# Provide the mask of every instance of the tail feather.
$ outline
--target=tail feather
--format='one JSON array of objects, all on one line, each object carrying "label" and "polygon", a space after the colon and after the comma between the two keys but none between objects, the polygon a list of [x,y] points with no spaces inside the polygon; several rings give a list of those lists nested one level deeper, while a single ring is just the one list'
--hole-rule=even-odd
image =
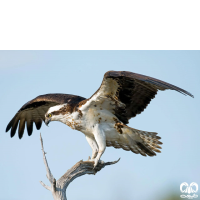
[{"label": "tail feather", "polygon": [[111,141],[107,140],[106,145],[108,146],[112,146],[115,148],[121,148],[127,151],[131,151],[136,154],[140,154],[143,156],[155,156],[157,151],[157,153],[161,153],[162,152],[158,149],[161,149],[161,146],[158,146],[162,144],[163,143],[158,140],[162,138],[156,135],[158,134],[154,132],[151,132],[143,131],[131,128],[127,126],[124,126],[122,129],[122,134],[119,134],[119,140],[115,141]]},{"label": "tail feather", "polygon": [[136,142],[136,143],[143,153],[148,155],[151,156],[155,156],[156,155],[154,151],[152,151],[152,148],[148,148],[150,147],[144,143],[138,142]]}]

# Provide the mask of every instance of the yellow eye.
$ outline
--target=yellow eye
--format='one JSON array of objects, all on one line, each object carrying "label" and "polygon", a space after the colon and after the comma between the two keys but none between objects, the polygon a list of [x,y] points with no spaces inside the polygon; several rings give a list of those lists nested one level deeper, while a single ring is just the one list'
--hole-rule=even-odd
[{"label": "yellow eye", "polygon": [[49,114],[48,113],[48,117],[51,117],[53,115]]}]

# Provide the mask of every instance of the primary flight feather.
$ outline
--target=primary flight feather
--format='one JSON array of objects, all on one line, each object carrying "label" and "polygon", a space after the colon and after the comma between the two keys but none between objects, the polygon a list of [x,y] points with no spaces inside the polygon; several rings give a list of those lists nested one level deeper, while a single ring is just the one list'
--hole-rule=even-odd
[{"label": "primary flight feather", "polygon": [[138,130],[127,126],[129,119],[141,113],[155,96],[159,90],[164,90],[169,89],[174,90],[186,95],[193,97],[193,95],[183,89],[157,79],[135,73],[124,71],[108,71],[105,74],[101,85],[97,91],[88,99],[79,96],[66,94],[51,94],[41,95],[23,105],[21,108],[7,125],[6,132],[11,129],[11,138],[15,135],[19,122],[18,135],[21,140],[23,135],[26,123],[27,130],[29,137],[32,133],[33,129],[33,123],[35,123],[37,129],[40,130],[43,120],[47,125],[52,121],[60,121],[67,125],[73,129],[80,131],[84,133],[88,142],[92,149],[92,155],[91,160],[94,161],[94,166],[96,166],[100,158],[104,152],[107,146],[111,146],[129,151],[146,156],[155,156],[156,152],[160,152],[160,138],[157,133]]}]

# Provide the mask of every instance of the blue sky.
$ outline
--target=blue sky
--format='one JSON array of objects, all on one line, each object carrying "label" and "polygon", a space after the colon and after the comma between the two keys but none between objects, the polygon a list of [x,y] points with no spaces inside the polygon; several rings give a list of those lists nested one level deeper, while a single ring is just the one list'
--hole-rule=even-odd
[{"label": "blue sky", "polygon": [[26,131],[21,141],[16,136],[11,139],[9,133],[5,133],[5,128],[10,120],[23,104],[39,95],[49,93],[63,93],[79,95],[88,98],[97,90],[101,83],[104,73],[109,70],[124,70],[151,76],[173,84],[186,90],[193,94],[195,98],[188,97],[174,91],[168,91],[160,92],[143,113],[130,120],[129,126],[140,130],[157,132],[162,138],[162,153],[154,157],[145,157],[121,150],[108,147],[102,157],[103,161],[112,161],[121,158],[120,162],[115,165],[107,167],[94,176],[86,175],[74,181],[67,190],[67,199],[121,200],[131,200],[135,199],[144,200],[155,200],[167,196],[171,191],[180,194],[180,183],[185,182],[195,182],[200,185],[199,167],[200,168],[199,146],[200,136],[199,126],[200,98],[199,90],[200,80],[200,51],[194,51],[0,51],[0,70],[1,96],[0,101],[1,107],[0,124],[0,149],[1,155],[0,170],[1,184],[0,200],[28,200],[42,200],[53,199],[50,192],[44,189],[40,184],[40,180],[48,184],[45,168],[43,161],[39,138],[40,131],[44,139],[44,146],[50,168],[55,178],[59,178],[79,160],[86,160],[91,153],[91,149],[82,133],[71,129],[62,123],[54,122],[47,127],[43,124],[39,132],[35,127],[32,136],[28,137]]}]

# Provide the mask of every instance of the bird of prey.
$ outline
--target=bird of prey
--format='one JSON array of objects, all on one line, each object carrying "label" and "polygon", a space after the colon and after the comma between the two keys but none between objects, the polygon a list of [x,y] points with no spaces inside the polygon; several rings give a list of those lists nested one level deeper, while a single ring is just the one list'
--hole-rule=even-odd
[{"label": "bird of prey", "polygon": [[91,97],[87,99],[79,96],[67,94],[49,94],[41,95],[23,105],[19,111],[14,116],[7,126],[6,132],[11,129],[11,138],[15,135],[19,122],[18,135],[21,140],[24,132],[25,124],[26,123],[27,130],[29,137],[33,132],[33,121],[39,131],[43,120],[47,126],[52,121],[59,121],[67,125],[73,129],[80,131],[85,135],[87,141],[92,149],[91,161],[94,161],[94,167],[97,165],[107,146],[112,146],[115,148],[120,148],[144,156],[155,156],[161,147],[159,145],[163,143],[159,141],[160,137],[154,132],[141,131],[128,126],[129,120],[144,111],[144,110],[150,102],[155,96],[159,90],[163,91],[168,89],[177,91],[183,94],[193,97],[193,95],[186,91],[169,83],[147,76],[126,71],[108,71],[105,74],[100,87]]}]

